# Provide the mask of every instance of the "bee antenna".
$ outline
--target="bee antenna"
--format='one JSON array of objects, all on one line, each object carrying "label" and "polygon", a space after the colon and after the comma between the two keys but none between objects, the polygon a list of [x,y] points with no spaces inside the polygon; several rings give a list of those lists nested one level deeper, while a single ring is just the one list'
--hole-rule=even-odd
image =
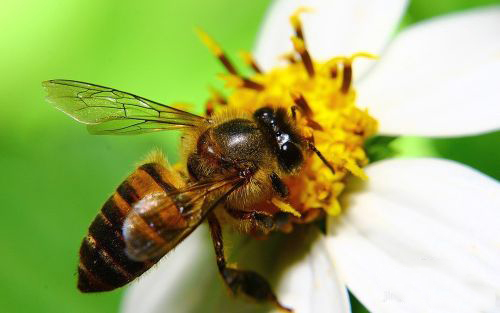
[{"label": "bee antenna", "polygon": [[311,149],[321,160],[330,170],[334,175],[335,173],[335,171],[332,164],[327,160],[324,156],[314,145],[311,141],[308,141],[309,149]]}]

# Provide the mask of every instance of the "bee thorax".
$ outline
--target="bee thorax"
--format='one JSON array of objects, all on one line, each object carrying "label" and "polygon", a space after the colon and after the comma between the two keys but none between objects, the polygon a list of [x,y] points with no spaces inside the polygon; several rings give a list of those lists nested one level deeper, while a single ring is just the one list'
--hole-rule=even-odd
[{"label": "bee thorax", "polygon": [[187,165],[189,173],[194,179],[198,180],[212,177],[217,174],[221,174],[229,171],[244,178],[249,178],[256,170],[262,161],[264,156],[269,154],[269,147],[265,143],[265,138],[255,122],[245,119],[237,118],[225,122],[213,128],[207,129],[198,139],[196,147],[196,151],[189,155]]}]

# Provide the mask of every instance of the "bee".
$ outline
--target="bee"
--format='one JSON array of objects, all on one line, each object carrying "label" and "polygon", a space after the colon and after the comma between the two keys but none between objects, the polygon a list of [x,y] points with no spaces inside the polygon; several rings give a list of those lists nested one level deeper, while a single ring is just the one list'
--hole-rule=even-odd
[{"label": "bee", "polygon": [[55,107],[81,123],[86,124],[89,133],[118,135],[137,134],[176,129],[182,131],[181,153],[183,157],[183,170],[177,170],[169,166],[160,153],[155,153],[122,182],[95,218],[81,244],[78,271],[78,288],[83,292],[109,291],[127,284],[144,273],[197,228],[203,221],[208,221],[215,252],[218,269],[225,283],[234,294],[244,294],[258,301],[269,302],[286,311],[291,311],[280,303],[265,278],[255,272],[237,269],[228,265],[225,258],[221,224],[222,215],[230,217],[233,221],[247,225],[246,231],[267,233],[277,229],[289,216],[268,203],[276,196],[286,202],[289,191],[283,179],[297,174],[311,153],[316,153],[323,161],[327,162],[310,140],[303,137],[294,124],[294,111],[288,113],[285,108],[261,107],[252,112],[226,109],[206,117],[197,115],[129,93],[93,84],[69,80],[50,80],[42,83],[48,94],[47,98]]}]

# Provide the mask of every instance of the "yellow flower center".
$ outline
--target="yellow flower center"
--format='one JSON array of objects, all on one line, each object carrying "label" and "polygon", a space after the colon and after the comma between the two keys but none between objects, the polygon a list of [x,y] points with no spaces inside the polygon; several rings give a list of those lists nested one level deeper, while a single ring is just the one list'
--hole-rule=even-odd
[{"label": "yellow flower center", "polygon": [[[313,154],[309,157],[299,175],[288,178],[286,182],[290,190],[289,203],[273,201],[280,209],[304,216],[312,209],[320,209],[331,215],[339,214],[341,209],[338,199],[344,188],[346,179],[349,173],[366,180],[362,167],[369,163],[363,147],[365,140],[377,132],[377,121],[369,115],[367,111],[356,107],[356,92],[352,86],[352,62],[357,57],[373,57],[366,53],[360,53],[347,57],[335,57],[326,62],[316,62],[312,60],[306,47],[298,12],[290,18],[296,34],[292,39],[295,51],[284,57],[289,61],[289,65],[263,73],[249,54],[243,54],[244,59],[256,72],[250,77],[244,77],[238,74],[218,45],[204,33],[200,32],[202,39],[228,70],[229,74],[221,76],[226,80],[227,87],[233,88],[232,94],[223,102],[231,107],[252,111],[264,106],[283,107],[296,115],[297,127],[305,138],[312,138],[316,147],[334,167],[335,174],[331,172],[322,160]],[[207,102],[211,105],[222,102],[220,94],[214,93],[213,97]]]}]

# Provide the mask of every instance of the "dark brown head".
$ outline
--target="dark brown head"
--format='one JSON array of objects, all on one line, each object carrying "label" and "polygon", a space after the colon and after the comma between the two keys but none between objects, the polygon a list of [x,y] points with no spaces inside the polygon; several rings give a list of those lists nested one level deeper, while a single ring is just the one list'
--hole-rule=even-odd
[{"label": "dark brown head", "polygon": [[265,137],[267,142],[271,144],[273,153],[277,158],[280,168],[286,173],[292,173],[301,167],[304,161],[303,149],[304,143],[302,138],[295,130],[284,108],[278,108],[274,109],[269,107],[264,107],[256,110],[253,116],[259,127]]}]

